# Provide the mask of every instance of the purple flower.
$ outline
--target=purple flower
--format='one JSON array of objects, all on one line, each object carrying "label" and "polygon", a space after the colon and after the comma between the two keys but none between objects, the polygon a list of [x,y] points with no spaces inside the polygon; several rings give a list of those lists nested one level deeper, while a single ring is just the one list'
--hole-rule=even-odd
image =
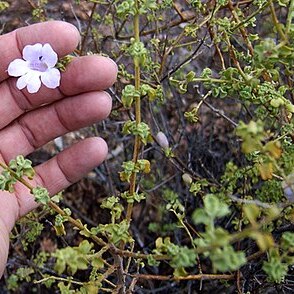
[{"label": "purple flower", "polygon": [[41,85],[41,81],[47,87],[53,89],[60,85],[60,71],[54,67],[58,61],[58,57],[57,55],[49,44],[43,44],[37,43],[37,44],[25,46],[23,50],[23,59],[16,59],[12,61],[9,65],[8,69],[8,73],[10,76],[19,77],[16,84],[17,87],[20,91],[26,87],[29,93],[36,93],[40,89]]}]

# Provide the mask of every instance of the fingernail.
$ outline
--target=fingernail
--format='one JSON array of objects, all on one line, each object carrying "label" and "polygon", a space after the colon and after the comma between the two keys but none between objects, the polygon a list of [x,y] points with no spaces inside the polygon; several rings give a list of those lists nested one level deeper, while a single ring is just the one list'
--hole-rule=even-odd
[{"label": "fingernail", "polygon": [[117,73],[118,71],[118,66],[116,62],[112,59],[108,57],[109,60],[115,65],[116,69]]}]

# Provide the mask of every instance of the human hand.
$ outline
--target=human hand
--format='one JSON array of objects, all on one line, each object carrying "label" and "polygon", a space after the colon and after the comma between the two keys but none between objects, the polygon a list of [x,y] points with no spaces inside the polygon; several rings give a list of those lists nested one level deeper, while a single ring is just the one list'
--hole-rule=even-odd
[{"label": "human hand", "polygon": [[[10,62],[17,58],[22,58],[22,50],[27,45],[50,43],[59,58],[73,51],[76,47],[80,39],[78,31],[70,24],[58,21],[51,21],[22,28],[0,37],[0,95],[1,99],[0,114],[0,161],[8,163],[12,159],[21,154],[26,156],[49,141],[67,132],[84,127],[107,117],[111,110],[111,98],[107,93],[102,91],[112,85],[115,81],[117,73],[117,68],[114,62],[107,58],[99,56],[88,56],[76,58],[68,65],[66,71],[62,73],[60,87],[53,90],[43,86],[36,94],[31,94],[25,89],[21,91],[16,88],[16,78],[8,77],[7,69]],[[45,163],[35,167],[36,175],[32,183],[33,186],[44,186],[52,196],[78,180],[85,174],[103,161],[107,154],[107,145],[101,138],[88,138],[63,151]],[[0,278],[3,273],[7,258],[9,246],[9,234],[14,225],[15,221],[26,214],[37,206],[27,187],[16,183],[14,195],[7,192],[0,192]]]}]

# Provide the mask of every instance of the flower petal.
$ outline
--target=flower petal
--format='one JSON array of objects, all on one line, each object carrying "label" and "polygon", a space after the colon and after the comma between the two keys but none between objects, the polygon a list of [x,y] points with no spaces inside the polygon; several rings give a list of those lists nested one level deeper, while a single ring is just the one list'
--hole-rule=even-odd
[{"label": "flower petal", "polygon": [[17,80],[17,81],[16,85],[19,90],[20,90],[24,89],[27,85],[27,74],[26,74],[22,76]]},{"label": "flower petal", "polygon": [[40,73],[37,71],[31,71],[24,75],[19,78],[16,85],[19,90],[21,90],[27,86],[27,89],[29,93],[35,93],[39,90],[41,86]]},{"label": "flower petal", "polygon": [[22,53],[23,53],[23,57],[25,60],[33,62],[34,61],[39,61],[39,57],[43,56],[42,55],[42,44],[38,43],[37,43],[33,45],[29,45],[25,46]]},{"label": "flower petal", "polygon": [[60,72],[58,69],[54,68],[51,68],[47,70],[48,71],[42,73],[41,76],[41,80],[44,85],[49,88],[53,89],[57,88],[60,84]]},{"label": "flower petal", "polygon": [[36,71],[31,71],[30,74],[30,76],[28,80],[27,89],[29,93],[37,93],[41,86],[40,73]]},{"label": "flower petal", "polygon": [[21,59],[15,59],[9,64],[8,69],[8,75],[16,77],[21,76],[25,74],[29,71],[29,68],[27,62]]},{"label": "flower petal", "polygon": [[58,57],[54,50],[52,48],[50,44],[47,43],[43,46],[42,51],[42,61],[47,64],[48,67],[54,67],[58,60]]}]

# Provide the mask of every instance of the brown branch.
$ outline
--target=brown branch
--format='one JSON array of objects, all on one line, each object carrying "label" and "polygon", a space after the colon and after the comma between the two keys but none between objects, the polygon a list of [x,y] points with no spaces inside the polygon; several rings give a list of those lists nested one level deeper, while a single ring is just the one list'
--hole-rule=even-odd
[{"label": "brown branch", "polygon": [[277,31],[279,34],[281,38],[284,42],[288,42],[287,36],[285,34],[278,19],[276,14],[274,5],[272,1],[273,0],[268,1],[270,2],[270,9],[274,26],[275,26]]},{"label": "brown branch", "polygon": [[[134,57],[134,69],[135,88],[138,92],[140,90],[141,80],[141,70],[139,62],[135,60],[136,57]],[[139,158],[139,154],[141,146],[141,141],[140,137],[136,134],[135,139],[133,153],[133,157],[132,161],[136,164]],[[135,42],[140,42],[140,14],[136,13],[134,17],[134,34]],[[139,96],[135,98],[135,119],[137,127],[141,122],[141,97]],[[130,184],[129,191],[130,195],[134,195],[136,188],[136,181],[137,175],[135,171],[133,171],[130,180]],[[133,203],[128,203],[127,208],[126,219],[129,224],[132,216]],[[138,9],[139,6],[139,2],[135,0],[135,4]]]},{"label": "brown branch", "polygon": [[225,65],[224,58],[218,44],[217,43],[216,41],[215,43],[215,31],[214,33],[213,29],[210,24],[207,25],[210,36],[215,48],[218,55],[220,59],[222,67],[222,70],[225,70],[226,69]]},{"label": "brown branch", "polygon": [[28,4],[34,9],[36,9],[36,5],[30,0],[27,0]]},{"label": "brown branch", "polygon": [[259,251],[255,253],[254,253],[246,258],[248,262],[255,259],[260,257],[266,253],[267,252]]},{"label": "brown branch", "polygon": [[[161,31],[175,27],[183,23],[188,22],[194,19],[195,18],[195,14],[191,15],[191,13],[185,12],[181,14],[185,16],[185,18],[183,19],[179,19],[174,21],[170,23],[168,23],[160,27],[153,29],[148,30],[141,32],[140,31],[140,36],[146,36],[154,33],[157,31]],[[119,40],[128,40],[134,36],[132,35],[120,36],[118,35],[115,37]]]},{"label": "brown branch", "polygon": [[[251,56],[255,55],[254,54],[254,50],[252,45],[248,37],[248,34],[244,27],[240,26],[239,30],[240,30],[242,36],[246,44]],[[228,6],[232,14],[234,19],[237,23],[238,25],[242,23],[241,22],[238,16],[238,15],[235,10],[231,0],[228,2]]]},{"label": "brown branch", "polygon": [[83,55],[83,53],[85,46],[86,41],[93,18],[95,10],[97,6],[97,2],[96,4],[95,2],[92,8],[91,12],[87,25],[86,29],[82,42],[81,46],[80,55]]},{"label": "brown branch", "polygon": [[137,278],[135,279],[157,280],[166,281],[174,280],[172,281],[191,280],[232,280],[236,277],[235,276],[234,274],[206,274],[190,275],[178,277],[172,276],[157,275],[141,274],[135,274],[130,276]]}]

